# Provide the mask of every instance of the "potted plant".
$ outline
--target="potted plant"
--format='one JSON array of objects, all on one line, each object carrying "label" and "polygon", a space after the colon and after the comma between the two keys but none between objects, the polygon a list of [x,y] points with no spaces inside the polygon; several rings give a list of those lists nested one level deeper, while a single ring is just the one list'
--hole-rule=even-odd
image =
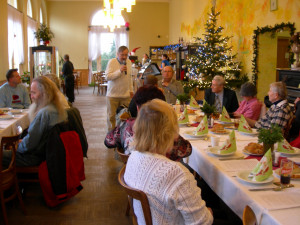
[{"label": "potted plant", "polygon": [[188,94],[184,93],[185,94],[180,94],[176,96],[179,101],[181,105],[184,105],[189,99],[190,98]]},{"label": "potted plant", "polygon": [[264,151],[265,154],[270,148],[272,152],[272,160],[273,162],[275,158],[274,151],[274,145],[275,143],[280,141],[283,140],[282,129],[277,124],[273,124],[272,123],[271,128],[266,128],[259,129],[258,134],[258,141],[259,143],[263,143]]},{"label": "potted plant", "polygon": [[200,108],[205,115],[207,115],[208,123],[209,126],[211,127],[213,124],[212,119],[212,115],[213,117],[216,113],[217,115],[216,107],[213,105],[211,105],[207,103],[206,103],[201,107]]},{"label": "potted plant", "polygon": [[24,71],[22,76],[21,74],[21,77],[22,83],[27,83],[25,84],[30,85],[30,73],[26,71]]},{"label": "potted plant", "polygon": [[41,23],[41,25],[35,33],[34,31],[35,38],[39,40],[39,41],[43,41],[44,46],[45,45],[48,45],[54,36],[53,32],[51,31],[49,27],[45,26],[47,25],[43,23],[42,25]]}]

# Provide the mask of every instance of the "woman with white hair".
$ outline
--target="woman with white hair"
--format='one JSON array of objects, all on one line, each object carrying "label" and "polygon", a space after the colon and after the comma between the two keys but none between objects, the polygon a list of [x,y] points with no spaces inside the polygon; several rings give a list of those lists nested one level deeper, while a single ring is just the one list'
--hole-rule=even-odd
[{"label": "woman with white hair", "polygon": [[[189,171],[180,163],[169,160],[166,155],[172,148],[174,141],[178,136],[178,126],[176,114],[172,107],[162,100],[155,99],[142,106],[134,125],[134,133],[135,131],[134,142],[135,150],[131,154],[126,165],[126,170],[124,176],[125,182],[131,187],[141,190],[147,195],[149,202],[153,224],[170,224],[174,225],[179,224],[212,224],[213,218],[211,209],[207,208],[205,203],[201,197],[201,190],[197,187],[195,179]],[[137,218],[139,224],[145,224],[142,208],[140,202],[134,200],[133,205]]]}]

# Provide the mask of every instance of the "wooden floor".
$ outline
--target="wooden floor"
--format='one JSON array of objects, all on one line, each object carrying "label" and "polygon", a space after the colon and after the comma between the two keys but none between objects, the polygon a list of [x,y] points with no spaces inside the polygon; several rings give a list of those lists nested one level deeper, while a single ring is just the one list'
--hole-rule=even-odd
[{"label": "wooden floor", "polygon": [[[118,183],[117,178],[118,173],[123,164],[115,160],[113,151],[105,147],[103,143],[106,132],[106,112],[105,97],[101,96],[93,95],[93,88],[79,88],[79,94],[76,93],[76,99],[74,105],[80,110],[89,144],[88,158],[85,162],[85,169],[86,179],[83,183],[84,189],[77,195],[65,203],[55,208],[51,209],[45,205],[39,185],[28,186],[24,198],[25,205],[28,211],[27,217],[22,212],[16,199],[13,204],[7,203],[8,217],[10,225],[91,225],[105,224],[110,225],[124,225],[131,224],[131,218],[125,216],[125,212],[127,204],[127,198],[125,193]],[[0,224],[3,224],[2,214],[0,217]]]}]

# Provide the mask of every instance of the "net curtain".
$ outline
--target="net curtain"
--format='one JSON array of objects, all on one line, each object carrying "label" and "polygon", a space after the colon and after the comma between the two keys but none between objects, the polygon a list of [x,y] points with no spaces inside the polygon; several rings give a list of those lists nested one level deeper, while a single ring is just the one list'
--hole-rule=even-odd
[{"label": "net curtain", "polygon": [[16,58],[15,64],[19,65],[24,63],[24,59],[23,32],[23,13],[20,12],[11,6],[7,4],[8,10],[8,41],[9,65],[11,69],[13,67],[12,63],[13,59],[13,54],[15,54],[15,60]]},{"label": "net curtain", "polygon": [[[104,43],[101,42],[101,36],[105,33],[109,33],[109,29],[101,26],[93,26],[89,27],[89,35],[88,39],[89,43],[88,45],[89,69],[89,77],[88,82],[91,83],[92,81],[92,61],[97,59],[101,57],[101,52],[102,54],[101,48]],[[120,27],[122,28],[116,28],[114,31],[114,41],[116,44],[116,49],[123,45],[128,46],[128,35],[124,27]],[[99,70],[100,72],[101,65],[97,65],[98,72]]]}]

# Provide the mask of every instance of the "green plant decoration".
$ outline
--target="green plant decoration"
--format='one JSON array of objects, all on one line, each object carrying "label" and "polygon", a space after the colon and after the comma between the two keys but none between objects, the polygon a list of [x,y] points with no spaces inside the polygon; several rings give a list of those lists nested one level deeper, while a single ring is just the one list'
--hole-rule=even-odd
[{"label": "green plant decoration", "polygon": [[180,104],[182,104],[186,103],[189,99],[190,98],[188,94],[184,93],[185,94],[180,94],[176,96],[177,98],[180,102]]},{"label": "green plant decoration", "polygon": [[272,123],[271,128],[265,129],[266,128],[259,129],[258,136],[258,141],[259,143],[263,143],[266,145],[272,145],[279,141],[283,140],[282,130],[281,126],[280,128],[277,124],[273,124]]},{"label": "green plant decoration", "polygon": [[36,32],[34,32],[35,38],[39,40],[40,41],[47,42],[49,43],[52,39],[53,37],[54,39],[54,34],[47,25],[43,23],[44,24],[41,24],[39,28],[38,28]]},{"label": "green plant decoration", "polygon": [[30,73],[26,71],[25,72],[24,70],[23,75],[21,75],[22,84],[23,83],[31,84],[30,83]]},{"label": "green plant decoration", "polygon": [[200,108],[204,114],[205,113],[207,115],[211,115],[216,113],[216,107],[213,105],[211,105],[207,103],[206,103],[201,107]]}]

